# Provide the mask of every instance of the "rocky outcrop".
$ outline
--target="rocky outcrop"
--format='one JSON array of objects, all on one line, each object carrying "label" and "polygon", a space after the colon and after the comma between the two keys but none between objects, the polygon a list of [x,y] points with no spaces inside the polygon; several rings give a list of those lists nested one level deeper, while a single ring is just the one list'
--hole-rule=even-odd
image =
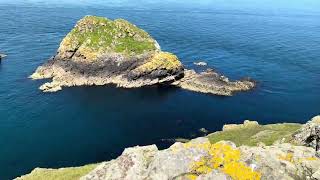
[{"label": "rocky outcrop", "polygon": [[201,180],[210,179],[219,179],[223,180],[232,179],[306,179],[310,179],[317,175],[320,165],[320,160],[314,154],[314,149],[302,146],[294,146],[290,144],[280,144],[271,146],[257,147],[251,147],[245,146],[237,147],[231,142],[222,141],[214,144],[210,143],[207,138],[199,138],[186,143],[176,143],[168,149],[159,151],[156,146],[135,147],[126,149],[121,156],[114,160],[103,163],[87,175],[81,178],[81,180],[121,180],[130,179],[141,180],[148,179],[152,180],[193,179]]},{"label": "rocky outcrop", "polygon": [[[177,59],[178,58],[170,53],[160,52],[151,57],[144,57],[144,60],[140,59],[133,60],[132,58],[128,58],[117,54],[110,55],[105,55],[102,59],[92,62],[68,60],[52,59],[44,65],[38,68],[36,72],[31,77],[34,79],[52,78],[52,82],[44,84],[39,88],[45,92],[54,92],[62,89],[62,87],[80,86],[87,85],[98,85],[115,84],[119,87],[132,88],[174,81],[178,77],[181,75],[182,65]],[[145,61],[148,62],[141,63]]]},{"label": "rocky outcrop", "polygon": [[[156,145],[140,146],[128,148],[117,158],[111,161],[103,162],[98,165],[93,165],[76,168],[64,168],[55,170],[51,169],[36,169],[29,174],[18,178],[20,180],[29,180],[48,179],[49,174],[54,179],[74,179],[68,177],[76,177],[76,179],[82,175],[81,180],[256,180],[260,179],[267,180],[273,180],[277,179],[292,180],[308,179],[313,180],[320,179],[320,158],[317,157],[315,148],[289,143],[290,138],[303,137],[312,136],[312,127],[319,122],[319,115],[304,125],[286,123],[280,124],[260,125],[255,121],[246,120],[243,124],[224,125],[223,131],[214,133],[206,137],[197,138],[185,143],[177,142],[167,149],[159,150]],[[260,136],[259,143],[253,144],[248,143],[244,138],[254,138]],[[289,138],[288,141],[275,141],[284,138]],[[269,145],[266,145],[268,142],[273,142]]]},{"label": "rocky outcrop", "polygon": [[297,132],[293,135],[293,142],[297,144],[298,144],[315,148],[317,151],[317,156],[319,156],[320,158],[320,116],[316,116],[309,121]]},{"label": "rocky outcrop", "polygon": [[65,87],[89,85],[99,85],[114,84],[119,87],[132,88],[157,84],[168,84],[184,88],[189,90],[220,95],[230,95],[236,91],[243,91],[248,90],[254,87],[253,81],[241,81],[231,82],[226,78],[212,71],[199,74],[192,70],[185,70],[178,58],[173,54],[166,52],[162,52],[158,43],[146,32],[125,20],[119,19],[113,21],[105,18],[93,16],[86,16],[78,22],[74,28],[62,41],[56,55],[43,65],[39,67],[30,77],[33,79],[41,79],[52,78],[52,82],[45,83],[39,88],[45,92],[53,92],[58,91]]},{"label": "rocky outcrop", "polygon": [[[316,149],[309,147],[296,145],[275,140],[289,137],[288,141],[293,139],[288,136],[296,137],[299,134],[307,134],[312,136],[312,130],[309,129],[319,121],[319,115],[303,126],[296,124],[284,124],[260,125],[255,121],[251,121],[247,120],[242,124],[225,125],[219,135],[209,135],[208,137],[198,138],[186,143],[177,142],[169,148],[164,150],[158,150],[155,145],[140,147],[135,147],[126,149],[121,156],[114,160],[103,163],[87,175],[81,178],[82,180],[133,179],[137,180],[141,179],[160,180],[171,180],[176,179],[185,180],[189,179],[194,180],[224,180],[239,179],[248,180],[263,179],[267,180],[282,179],[290,180],[307,179],[320,179],[320,160],[316,155]],[[211,138],[230,137],[229,132],[238,133],[234,139],[245,138],[253,132],[252,136],[261,136],[257,134],[263,134],[267,131],[269,132],[267,141],[273,140],[274,144],[267,146],[262,142],[256,146],[237,145],[230,141],[223,141],[214,142]],[[267,140],[265,135],[261,140]],[[298,126],[302,128],[297,131]]]},{"label": "rocky outcrop", "polygon": [[223,131],[234,130],[240,129],[253,127],[254,128],[259,127],[259,123],[256,121],[245,120],[243,123],[244,124],[230,124],[224,125],[222,129]]},{"label": "rocky outcrop", "polygon": [[184,89],[203,93],[207,93],[219,95],[230,96],[235,92],[242,91],[246,91],[251,89],[255,87],[255,83],[251,80],[231,81],[227,78],[226,77],[219,74],[211,69],[209,69],[206,71],[201,73],[197,73],[193,70],[185,70],[184,74],[184,78],[183,78],[172,83],[174,85],[180,87]]}]

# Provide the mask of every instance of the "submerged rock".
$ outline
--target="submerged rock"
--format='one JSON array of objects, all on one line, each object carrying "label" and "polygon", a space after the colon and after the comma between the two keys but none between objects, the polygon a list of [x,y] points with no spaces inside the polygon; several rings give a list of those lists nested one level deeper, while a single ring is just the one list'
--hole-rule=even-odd
[{"label": "submerged rock", "polygon": [[200,66],[207,66],[207,63],[205,62],[199,61],[201,62],[194,62],[195,65]]},{"label": "submerged rock", "polygon": [[39,67],[30,77],[33,79],[39,79],[52,78],[52,82],[46,83],[39,88],[45,92],[54,92],[60,90],[64,87],[90,85],[98,85],[115,84],[119,87],[132,88],[164,83],[173,85],[194,91],[210,93],[220,95],[230,95],[236,91],[243,91],[248,90],[254,87],[254,83],[250,81],[242,81],[230,82],[228,79],[213,72],[209,74],[207,72],[199,74],[192,70],[185,70],[178,57],[173,54],[166,52],[162,52],[158,43],[146,32],[125,20],[122,19],[110,20],[106,18],[93,16],[86,16],[78,22],[72,30],[62,41],[56,55],[43,65]]}]

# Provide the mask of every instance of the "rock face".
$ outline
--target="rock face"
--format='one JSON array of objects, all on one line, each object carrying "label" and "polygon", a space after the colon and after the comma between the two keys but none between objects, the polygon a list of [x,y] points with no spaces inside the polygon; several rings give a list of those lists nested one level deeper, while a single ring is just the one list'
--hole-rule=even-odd
[{"label": "rock face", "polygon": [[189,70],[185,70],[178,58],[173,54],[166,52],[162,52],[158,43],[146,32],[125,20],[119,19],[113,21],[105,18],[93,16],[86,16],[78,22],[72,30],[62,41],[56,55],[43,65],[39,67],[30,77],[33,79],[39,79],[52,78],[52,82],[43,84],[40,89],[45,92],[53,92],[61,90],[64,87],[90,85],[99,85],[114,84],[119,87],[132,88],[157,84],[170,84],[190,90],[221,95],[230,95],[234,92],[248,90],[254,87],[254,83],[250,81],[242,81],[232,82],[212,71],[198,74],[194,71]]},{"label": "rock face", "polygon": [[81,178],[81,180],[123,180],[128,179],[143,180],[147,179],[154,180],[169,180],[176,179],[185,180],[189,179],[206,180],[213,180],[249,179],[268,179],[272,180],[277,179],[311,179],[319,173],[320,161],[314,154],[314,149],[302,146],[294,146],[290,144],[283,144],[261,147],[251,147],[245,146],[237,147],[231,142],[222,141],[212,145],[207,138],[199,138],[186,143],[176,143],[168,149],[159,151],[156,146],[135,147],[126,149],[121,156],[114,160],[103,163],[87,175]]},{"label": "rock face", "polygon": [[315,148],[317,151],[317,155],[320,156],[320,116],[316,116],[306,123],[298,132],[293,135],[293,139],[294,143],[298,144]]}]

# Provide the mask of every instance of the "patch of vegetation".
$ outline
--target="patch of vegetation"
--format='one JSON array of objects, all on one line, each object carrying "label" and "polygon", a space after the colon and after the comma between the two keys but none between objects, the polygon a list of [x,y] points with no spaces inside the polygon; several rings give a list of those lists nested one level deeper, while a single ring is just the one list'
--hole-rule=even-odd
[{"label": "patch of vegetation", "polygon": [[116,52],[131,56],[133,55],[137,55],[156,50],[155,40],[146,32],[125,20],[119,19],[113,21],[106,18],[94,16],[86,16],[77,23],[75,27],[64,39],[60,45],[60,51],[64,52],[67,51],[73,51],[78,50],[79,53],[84,56],[88,59],[96,59],[100,55],[107,52]]},{"label": "patch of vegetation", "polygon": [[81,177],[87,174],[95,168],[99,164],[90,164],[92,165],[87,165],[80,167],[75,167],[56,169],[47,169],[37,168],[31,172],[32,173],[26,175],[16,179],[19,180],[77,180]]},{"label": "patch of vegetation", "polygon": [[228,130],[216,132],[209,135],[208,136],[211,143],[215,143],[223,140],[228,141],[232,141],[238,146],[242,145],[255,146],[260,142],[264,143],[266,145],[272,145],[275,141],[284,139],[284,142],[290,142],[292,137],[290,136],[296,131],[301,128],[301,124],[287,123],[282,124],[261,125],[251,126],[240,126],[237,128],[233,128]]},{"label": "patch of vegetation", "polygon": [[160,68],[168,70],[175,70],[181,67],[182,65],[177,56],[173,54],[166,52],[160,52],[156,54],[155,54],[150,61],[140,66],[136,69],[137,71],[146,72],[150,72],[152,71]]}]

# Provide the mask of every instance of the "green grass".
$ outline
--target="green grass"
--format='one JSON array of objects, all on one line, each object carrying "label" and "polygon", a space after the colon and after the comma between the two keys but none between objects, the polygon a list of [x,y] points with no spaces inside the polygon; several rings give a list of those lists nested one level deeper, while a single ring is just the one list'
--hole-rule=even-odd
[{"label": "green grass", "polygon": [[95,52],[99,52],[97,55],[101,53],[110,52],[115,52],[122,53],[128,55],[139,55],[147,52],[156,50],[155,43],[154,39],[146,32],[127,21],[122,19],[118,19],[113,21],[106,18],[93,16],[86,16],[78,22],[76,26],[66,37],[61,44],[63,46],[68,50],[72,50],[80,48],[81,54],[84,55],[88,54],[89,58],[96,58],[96,54],[92,55]]},{"label": "green grass", "polygon": [[77,180],[81,177],[87,174],[95,168],[99,164],[90,164],[92,165],[87,165],[80,167],[75,167],[56,169],[46,169],[38,168],[32,171],[31,173],[21,177],[16,180]]},{"label": "green grass", "polygon": [[223,140],[227,141],[231,141],[235,143],[237,146],[244,145],[253,146],[257,145],[258,142],[262,142],[266,145],[271,145],[276,141],[285,138],[285,142],[289,142],[291,139],[291,135],[300,128],[301,128],[301,124],[285,123],[284,124],[280,124],[262,125],[242,127],[237,128],[229,130],[221,131],[210,134],[208,137],[211,143],[215,143]]}]

